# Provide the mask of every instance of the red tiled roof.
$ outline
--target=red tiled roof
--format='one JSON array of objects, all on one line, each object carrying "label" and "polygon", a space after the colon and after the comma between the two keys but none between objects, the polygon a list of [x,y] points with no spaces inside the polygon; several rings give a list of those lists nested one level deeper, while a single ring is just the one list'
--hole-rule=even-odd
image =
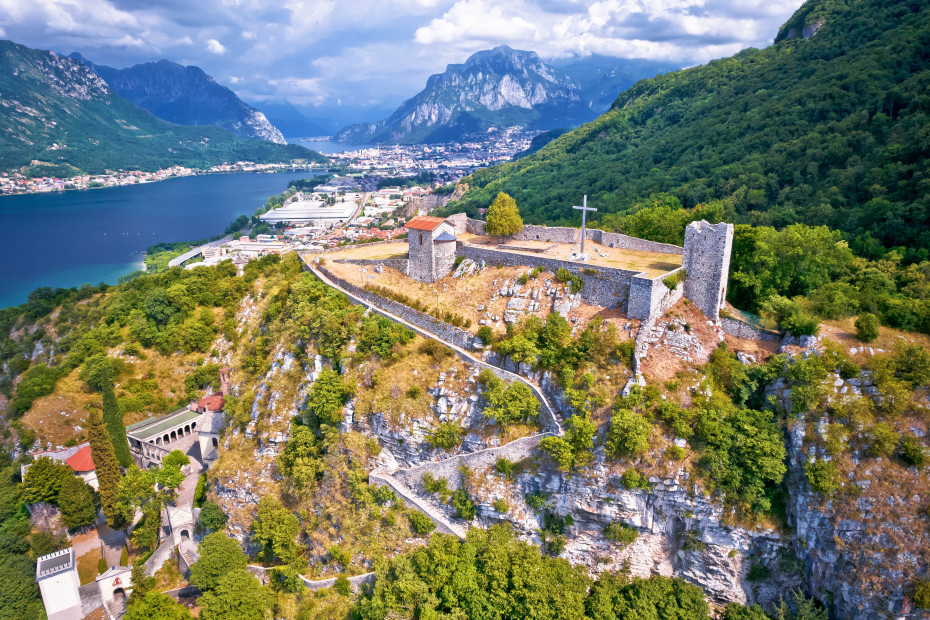
[{"label": "red tiled roof", "polygon": [[407,222],[404,226],[404,228],[428,231],[432,231],[444,222],[445,218],[426,216],[418,216]]},{"label": "red tiled roof", "polygon": [[75,472],[83,472],[92,471],[95,469],[95,465],[92,459],[90,446],[85,446],[65,461]]},{"label": "red tiled roof", "polygon": [[209,411],[221,411],[224,406],[224,400],[221,394],[216,393],[199,400],[198,404]]}]

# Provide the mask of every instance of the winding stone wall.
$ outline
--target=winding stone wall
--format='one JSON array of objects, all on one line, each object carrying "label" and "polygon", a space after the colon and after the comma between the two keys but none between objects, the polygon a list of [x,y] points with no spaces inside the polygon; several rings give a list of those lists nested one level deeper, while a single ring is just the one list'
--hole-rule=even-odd
[{"label": "winding stone wall", "polygon": [[425,473],[429,472],[432,476],[446,478],[450,489],[455,490],[459,488],[461,479],[459,468],[464,465],[474,470],[479,470],[494,466],[498,458],[505,457],[514,462],[518,462],[530,457],[543,438],[551,435],[547,433],[521,438],[503,446],[491,448],[450,458],[438,463],[426,463],[412,468],[395,470],[392,474],[396,479],[400,480],[408,487],[412,489],[419,489],[422,485],[422,480]]},{"label": "winding stone wall", "polygon": [[328,270],[323,266],[316,267],[329,278],[354,295],[371,304],[373,311],[377,312],[381,309],[398,316],[408,322],[445,340],[465,349],[470,348],[475,336],[465,329],[456,327],[413,309],[406,305],[383,297],[350,283]]}]

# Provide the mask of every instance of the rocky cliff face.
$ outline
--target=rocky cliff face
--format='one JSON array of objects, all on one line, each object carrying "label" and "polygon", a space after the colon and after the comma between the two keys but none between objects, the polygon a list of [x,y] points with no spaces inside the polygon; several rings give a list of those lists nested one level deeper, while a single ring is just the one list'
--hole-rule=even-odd
[{"label": "rocky cliff face", "polygon": [[491,50],[476,53],[462,65],[450,65],[444,73],[431,76],[422,92],[404,103],[388,118],[378,122],[352,125],[339,132],[334,138],[346,142],[437,142],[455,139],[496,126],[523,126],[542,129],[575,125],[595,117],[590,104],[583,98],[577,85],[563,72],[542,61],[536,53],[516,50],[503,46]]},{"label": "rocky cliff face", "polygon": [[286,143],[280,131],[271,124],[263,113],[241,101],[235,93],[195,66],[185,66],[166,60],[136,65],[125,69],[119,69],[95,64],[76,54],[71,54],[74,58],[83,62],[103,79],[116,92],[130,101],[164,120],[181,125],[217,125],[242,138],[266,140],[280,144]]}]

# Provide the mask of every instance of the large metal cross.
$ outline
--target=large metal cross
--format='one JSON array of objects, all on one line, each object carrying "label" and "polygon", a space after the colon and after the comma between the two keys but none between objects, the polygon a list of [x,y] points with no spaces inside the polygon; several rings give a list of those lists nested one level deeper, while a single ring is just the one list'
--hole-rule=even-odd
[{"label": "large metal cross", "polygon": [[582,230],[581,241],[580,254],[584,254],[584,242],[586,234],[586,213],[590,211],[595,213],[598,209],[587,207],[587,198],[586,194],[583,198],[583,205],[579,207],[580,206],[574,206],[571,208],[583,211],[582,212]]}]

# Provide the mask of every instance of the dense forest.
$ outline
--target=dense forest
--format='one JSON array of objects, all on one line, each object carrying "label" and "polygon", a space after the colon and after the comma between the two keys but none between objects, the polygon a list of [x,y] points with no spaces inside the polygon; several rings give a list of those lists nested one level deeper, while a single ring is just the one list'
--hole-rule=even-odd
[{"label": "dense forest", "polygon": [[[658,193],[670,194],[687,209],[719,199],[728,203],[736,222],[780,228],[799,222],[842,230],[853,245],[930,247],[930,197],[927,158],[930,121],[930,7],[922,0],[810,1],[784,26],[776,44],[761,50],[749,49],[727,59],[641,81],[620,95],[607,114],[555,140],[535,154],[515,162],[477,171],[466,180],[470,189],[461,200],[446,207],[450,213],[465,208],[472,214],[489,205],[500,190],[515,197],[529,223],[579,224],[580,216],[570,208],[586,194],[600,217],[610,213],[628,213]],[[804,24],[820,26],[810,39],[799,38]]]}]

